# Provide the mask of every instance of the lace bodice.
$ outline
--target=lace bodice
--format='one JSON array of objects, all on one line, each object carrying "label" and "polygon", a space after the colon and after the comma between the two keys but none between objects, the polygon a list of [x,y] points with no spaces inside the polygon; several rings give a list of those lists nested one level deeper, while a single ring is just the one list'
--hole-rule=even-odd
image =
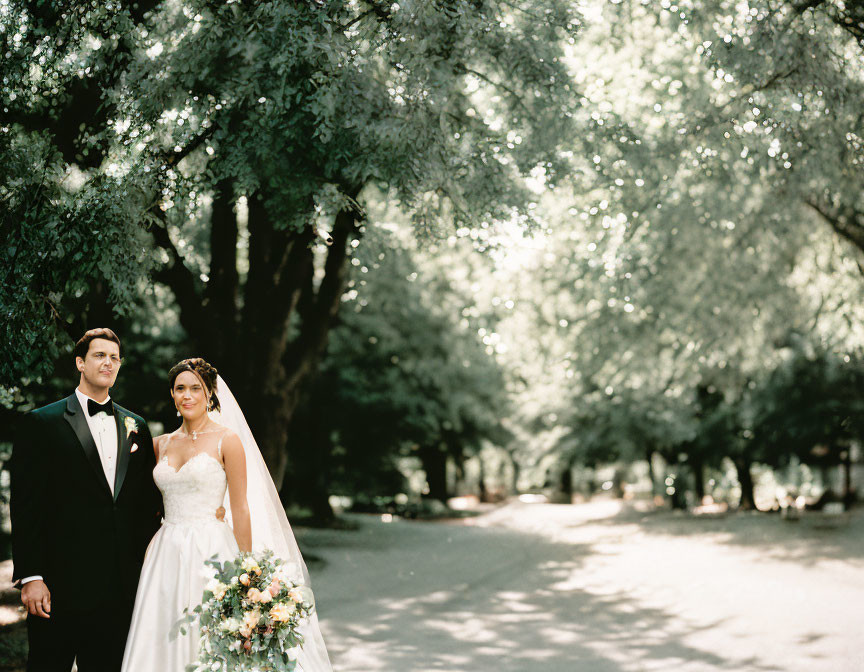
[{"label": "lace bodice", "polygon": [[[175,436],[170,434],[161,450],[162,455],[153,472],[154,481],[162,494],[164,507],[164,523],[169,524],[185,524],[220,523],[216,516],[216,512],[223,504],[227,486],[227,478],[221,462],[221,445],[224,432],[218,438],[218,443],[200,440],[202,444],[201,449],[178,468],[174,468],[169,461],[169,445]],[[217,445],[214,452],[212,443]]]}]

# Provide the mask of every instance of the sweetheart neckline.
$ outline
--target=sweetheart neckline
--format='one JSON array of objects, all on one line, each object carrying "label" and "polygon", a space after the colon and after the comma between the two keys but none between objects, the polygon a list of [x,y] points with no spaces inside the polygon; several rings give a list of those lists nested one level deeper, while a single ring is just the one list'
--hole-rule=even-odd
[{"label": "sweetheart neckline", "polygon": [[173,473],[177,474],[192,461],[199,457],[204,456],[208,457],[218,464],[224,470],[221,462],[207,452],[200,452],[199,453],[190,458],[178,468],[175,468],[168,462],[167,455],[163,456],[160,460],[160,464],[164,462]]}]

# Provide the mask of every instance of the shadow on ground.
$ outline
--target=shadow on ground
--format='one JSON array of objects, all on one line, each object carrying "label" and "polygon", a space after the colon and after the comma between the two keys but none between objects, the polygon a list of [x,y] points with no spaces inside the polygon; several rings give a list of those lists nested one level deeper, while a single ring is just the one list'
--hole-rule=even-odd
[{"label": "shadow on ground", "polygon": [[[411,524],[384,525],[371,517],[357,532],[331,539],[330,569],[321,575],[316,591],[337,669],[346,672],[418,672],[432,670],[539,672],[621,672],[639,670],[782,670],[757,658],[695,647],[686,641],[693,635],[723,626],[721,619],[690,621],[662,608],[644,605],[628,593],[586,590],[574,582],[587,557],[605,552],[589,545],[551,542],[544,534],[461,525],[441,525],[440,541],[430,543],[426,532]],[[356,597],[351,594],[352,584],[358,587]]]},{"label": "shadow on ground", "polygon": [[732,511],[720,517],[704,517],[685,512],[664,510],[640,511],[635,506],[622,504],[620,511],[604,521],[611,524],[635,525],[652,534],[664,534],[677,537],[699,535],[714,542],[750,548],[764,557],[805,566],[812,566],[827,560],[838,560],[864,568],[864,508],[853,509],[844,523],[822,527],[817,524],[819,513],[808,519],[789,521],[774,513],[747,511]]}]

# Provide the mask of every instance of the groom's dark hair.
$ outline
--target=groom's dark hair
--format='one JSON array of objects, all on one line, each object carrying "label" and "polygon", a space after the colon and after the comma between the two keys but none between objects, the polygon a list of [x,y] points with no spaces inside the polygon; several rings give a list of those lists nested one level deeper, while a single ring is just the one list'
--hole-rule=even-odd
[{"label": "groom's dark hair", "polygon": [[92,339],[99,338],[115,342],[118,346],[118,349],[122,347],[118,336],[111,329],[105,328],[95,328],[87,331],[76,344],[72,354],[75,358],[80,357],[85,360]]}]

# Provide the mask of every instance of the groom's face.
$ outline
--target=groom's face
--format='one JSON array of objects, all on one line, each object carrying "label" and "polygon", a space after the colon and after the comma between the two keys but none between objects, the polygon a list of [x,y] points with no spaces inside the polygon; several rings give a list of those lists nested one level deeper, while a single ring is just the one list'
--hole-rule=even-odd
[{"label": "groom's face", "polygon": [[96,388],[109,388],[114,385],[121,365],[120,352],[118,344],[107,339],[95,338],[90,342],[88,351],[83,359],[80,357],[76,358],[76,364],[79,371],[88,384]]}]

